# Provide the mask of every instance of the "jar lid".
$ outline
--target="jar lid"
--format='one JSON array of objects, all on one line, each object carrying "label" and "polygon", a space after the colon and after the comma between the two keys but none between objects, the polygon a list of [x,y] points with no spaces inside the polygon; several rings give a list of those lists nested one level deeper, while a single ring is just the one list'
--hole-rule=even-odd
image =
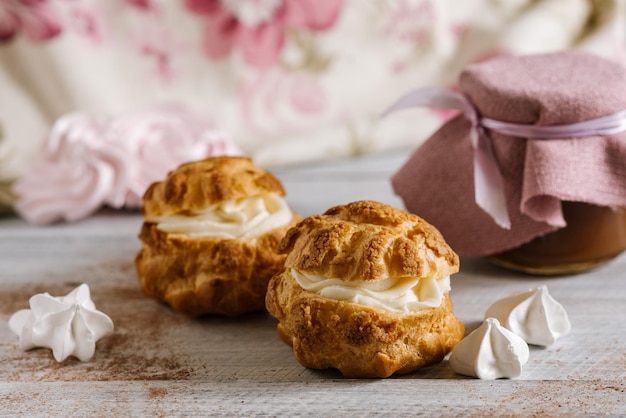
[{"label": "jar lid", "polygon": [[[475,203],[473,169],[473,149],[469,139],[473,124],[460,115],[448,122],[420,147],[392,178],[393,189],[403,199],[408,210],[418,214],[439,229],[453,249],[461,255],[491,254],[517,247],[533,239],[566,226],[561,206],[561,201],[575,201],[610,207],[626,207],[626,131],[612,135],[551,139],[531,139],[514,137],[494,132],[486,132],[493,146],[494,156],[504,179],[504,193],[511,224],[510,230],[501,227]],[[549,54],[501,57],[466,67],[460,77],[460,89],[478,111],[479,115],[502,121],[545,126],[569,124],[609,115],[626,109],[626,68],[615,62],[582,52],[567,51]]]}]

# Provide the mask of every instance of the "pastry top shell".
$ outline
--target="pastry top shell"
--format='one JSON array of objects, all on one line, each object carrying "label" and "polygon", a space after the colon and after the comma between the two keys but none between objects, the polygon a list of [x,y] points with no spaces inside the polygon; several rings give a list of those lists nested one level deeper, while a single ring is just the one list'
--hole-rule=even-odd
[{"label": "pastry top shell", "polygon": [[296,269],[302,272],[347,281],[376,281],[390,278],[411,276],[441,278],[457,272],[459,268],[459,260],[457,255],[447,244],[438,230],[418,216],[376,201],[358,201],[330,208],[324,214],[308,217],[289,230],[279,245],[278,252],[286,254],[285,267]]},{"label": "pastry top shell", "polygon": [[285,192],[279,180],[271,174],[255,166],[249,158],[245,157],[221,156],[184,164],[169,173],[163,181],[154,183],[148,188],[144,195],[143,207],[145,218],[150,218],[175,214],[187,211],[201,210],[211,205],[224,201],[254,196],[272,192],[284,196]]}]

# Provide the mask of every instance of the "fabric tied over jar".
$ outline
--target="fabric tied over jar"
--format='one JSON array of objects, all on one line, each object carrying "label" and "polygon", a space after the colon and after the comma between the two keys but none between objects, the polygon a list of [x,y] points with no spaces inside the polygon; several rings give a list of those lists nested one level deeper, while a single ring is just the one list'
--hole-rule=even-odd
[{"label": "fabric tied over jar", "polygon": [[[590,257],[583,248],[591,245],[603,247],[590,258],[611,258],[626,249],[626,210],[626,171],[626,135],[623,116],[626,109],[626,69],[617,63],[584,53],[569,51],[559,53],[498,58],[469,66],[461,73],[458,95],[468,102],[474,114],[469,116],[466,107],[453,107],[465,112],[444,125],[414,153],[392,179],[394,189],[403,199],[408,210],[417,213],[440,230],[455,251],[462,255],[491,255],[514,249],[571,225],[566,216],[571,205],[588,207],[596,218],[600,207],[612,220],[613,236],[594,237],[593,231],[576,237],[581,243],[575,254],[566,255],[560,262],[576,263]],[[501,211],[492,212],[480,202],[480,165],[475,160],[481,153],[476,137],[481,138],[487,155],[500,177]],[[419,93],[412,92],[391,108],[409,107]],[[495,182],[491,170],[482,172],[487,181]],[[558,241],[548,244],[552,248],[560,245]]]}]

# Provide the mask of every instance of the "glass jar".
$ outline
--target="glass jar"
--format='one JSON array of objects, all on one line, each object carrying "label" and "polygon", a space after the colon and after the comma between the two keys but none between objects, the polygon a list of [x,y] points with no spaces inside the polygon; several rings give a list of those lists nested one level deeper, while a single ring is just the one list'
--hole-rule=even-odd
[{"label": "glass jar", "polygon": [[626,208],[615,209],[577,202],[562,202],[563,213],[567,226],[561,229],[537,238],[516,248],[490,256],[490,261],[495,264],[512,270],[541,275],[558,275],[578,273],[592,269],[614,258],[626,249]]}]

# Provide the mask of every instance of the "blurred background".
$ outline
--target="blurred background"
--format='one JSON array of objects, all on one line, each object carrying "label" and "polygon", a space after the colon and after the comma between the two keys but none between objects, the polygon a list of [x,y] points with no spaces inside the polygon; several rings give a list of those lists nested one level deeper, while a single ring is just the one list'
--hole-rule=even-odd
[{"label": "blurred background", "polygon": [[[6,211],[17,202],[13,184],[33,169],[56,121],[69,112],[87,112],[95,118],[119,118],[157,106],[178,106],[200,115],[203,121],[229,140],[228,146],[252,157],[258,165],[269,168],[394,149],[414,149],[450,115],[446,112],[422,109],[381,120],[380,115],[396,98],[415,87],[438,85],[454,88],[459,73],[465,65],[500,55],[537,53],[579,48],[626,64],[626,9],[624,0],[123,0],[0,0],[0,206]],[[169,147],[176,148],[176,128],[162,135],[171,135]]]}]

